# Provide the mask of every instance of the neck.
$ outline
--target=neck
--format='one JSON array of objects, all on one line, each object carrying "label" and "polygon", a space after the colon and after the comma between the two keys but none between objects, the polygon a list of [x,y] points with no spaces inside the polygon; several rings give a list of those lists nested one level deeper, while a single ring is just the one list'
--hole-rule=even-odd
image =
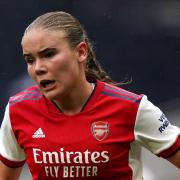
[{"label": "neck", "polygon": [[60,100],[54,100],[55,104],[59,107],[64,114],[69,115],[73,115],[79,113],[82,109],[86,103],[91,94],[93,90],[92,84],[86,81],[84,84],[82,83],[77,86],[76,90],[74,90],[69,94]]}]

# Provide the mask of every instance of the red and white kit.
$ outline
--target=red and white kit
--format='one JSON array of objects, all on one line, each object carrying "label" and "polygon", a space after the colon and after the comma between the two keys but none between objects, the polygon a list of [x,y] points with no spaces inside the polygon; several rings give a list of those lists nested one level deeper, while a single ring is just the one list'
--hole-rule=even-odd
[{"label": "red and white kit", "polygon": [[49,100],[45,98],[36,86],[29,88],[22,92],[10,98],[1,128],[0,137],[0,158],[8,167],[21,167],[26,161],[34,180],[67,179],[116,180],[138,180],[142,179],[142,166],[139,158],[141,146],[145,147],[155,154],[164,158],[169,157],[179,149],[180,145],[180,130],[169,122],[161,110],[148,101],[146,95],[137,95],[114,86],[98,81],[92,94],[82,111],[76,115],[68,116],[64,114]]}]

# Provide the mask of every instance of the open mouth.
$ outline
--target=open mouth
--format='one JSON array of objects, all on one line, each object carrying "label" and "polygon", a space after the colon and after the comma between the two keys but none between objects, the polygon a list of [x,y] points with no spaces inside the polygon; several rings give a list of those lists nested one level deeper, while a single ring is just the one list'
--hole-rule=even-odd
[{"label": "open mouth", "polygon": [[53,86],[55,82],[56,81],[50,80],[42,80],[40,83],[41,87],[46,88],[48,88],[49,86],[49,88]]}]

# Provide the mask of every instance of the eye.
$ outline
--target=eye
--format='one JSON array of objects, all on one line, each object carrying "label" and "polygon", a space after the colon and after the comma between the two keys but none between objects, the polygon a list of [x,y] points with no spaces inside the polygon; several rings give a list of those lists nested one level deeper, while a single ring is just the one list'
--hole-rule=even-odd
[{"label": "eye", "polygon": [[50,58],[54,56],[54,54],[55,56],[57,52],[53,50],[49,50],[51,51],[44,52],[44,57],[46,58]]},{"label": "eye", "polygon": [[31,56],[24,56],[25,62],[28,64],[33,64],[34,60]]}]

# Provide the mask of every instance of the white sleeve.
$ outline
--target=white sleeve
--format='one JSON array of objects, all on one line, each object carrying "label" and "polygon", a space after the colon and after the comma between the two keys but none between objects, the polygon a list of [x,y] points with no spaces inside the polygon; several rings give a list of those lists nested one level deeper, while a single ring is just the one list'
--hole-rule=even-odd
[{"label": "white sleeve", "polygon": [[172,146],[176,141],[176,140],[180,134],[180,130],[178,127],[171,125],[167,118],[166,117],[159,108],[155,106],[149,101],[148,100],[146,96],[144,96],[141,101],[137,114],[135,128],[135,137],[136,141],[140,142],[141,144],[155,154],[158,154],[165,150],[166,150]]},{"label": "white sleeve", "polygon": [[4,158],[10,161],[16,162],[23,161],[27,158],[26,157],[24,151],[19,145],[13,132],[11,125],[9,114],[9,103],[6,108],[4,118],[1,126],[0,133],[0,155]]}]

